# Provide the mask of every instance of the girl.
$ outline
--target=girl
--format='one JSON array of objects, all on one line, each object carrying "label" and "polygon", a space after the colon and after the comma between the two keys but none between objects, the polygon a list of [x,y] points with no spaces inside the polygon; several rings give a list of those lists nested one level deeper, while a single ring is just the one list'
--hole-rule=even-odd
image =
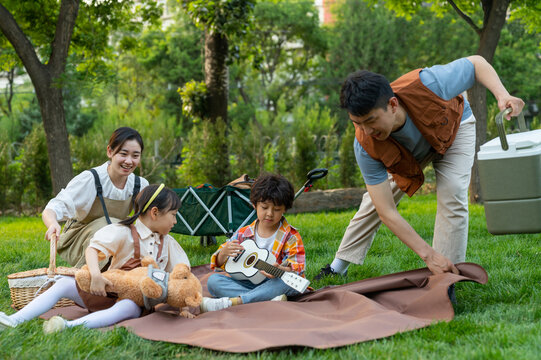
[{"label": "girl", "polygon": [[[121,127],[114,131],[107,147],[107,155],[110,160],[98,167],[82,172],[71,180],[66,187],[54,198],[50,200],[42,214],[42,218],[47,230],[45,236],[49,241],[54,234],[59,239],[57,247],[58,254],[72,266],[79,267],[85,264],[85,258],[84,251],[95,232],[110,223],[125,219],[132,210],[133,201],[140,190],[148,185],[148,181],[133,174],[140,161],[144,145],[140,134],[134,129],[127,127]],[[59,222],[68,220],[61,235]],[[104,267],[107,263],[101,263],[100,268]]]},{"label": "girl", "polygon": [[124,320],[140,317],[142,309],[131,300],[125,299],[117,301],[113,297],[108,297],[104,288],[111,283],[101,275],[97,261],[112,256],[110,268],[127,270],[141,266],[140,259],[146,255],[154,258],[160,269],[171,272],[177,263],[184,263],[190,266],[188,258],[181,246],[168,233],[176,222],[176,213],[181,204],[177,194],[163,185],[149,185],[139,193],[135,202],[135,215],[117,224],[108,225],[96,232],[85,252],[86,260],[91,276],[91,288],[88,294],[77,287],[75,279],[71,277],[63,277],[50,288],[18,312],[9,316],[0,311],[0,331],[8,327],[14,327],[21,323],[37,317],[49,310],[62,298],[70,299],[80,306],[87,308],[91,313],[79,319],[68,321],[56,315],[44,323],[44,331],[48,333],[60,331],[67,327],[82,325],[88,328],[95,328],[109,326]]}]

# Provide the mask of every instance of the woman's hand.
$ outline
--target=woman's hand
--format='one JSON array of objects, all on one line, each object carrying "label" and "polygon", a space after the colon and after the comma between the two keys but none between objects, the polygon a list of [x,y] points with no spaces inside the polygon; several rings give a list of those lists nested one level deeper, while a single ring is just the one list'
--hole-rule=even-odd
[{"label": "woman's hand", "polygon": [[[273,266],[278,268],[286,272],[292,272],[293,270],[291,266],[284,266],[277,264],[279,263],[274,263]],[[262,270],[260,270],[260,274],[261,273],[268,278],[273,279],[271,278],[275,278],[276,277]]]},{"label": "woman's hand", "polygon": [[58,239],[60,235],[61,229],[60,225],[57,223],[53,224],[51,224],[48,228],[45,234],[45,238],[46,240],[51,241],[53,238],[54,236],[57,240]]},{"label": "woman's hand", "polygon": [[60,235],[61,228],[56,218],[56,214],[53,210],[49,209],[45,209],[42,213],[42,219],[44,223],[44,224],[47,228],[47,230],[45,234],[45,237],[49,242],[55,235],[57,239]]},{"label": "woman's hand", "polygon": [[90,293],[94,295],[107,296],[106,289],[105,291],[106,286],[113,286],[112,282],[107,279],[100,274],[98,274],[91,276],[91,278]]}]

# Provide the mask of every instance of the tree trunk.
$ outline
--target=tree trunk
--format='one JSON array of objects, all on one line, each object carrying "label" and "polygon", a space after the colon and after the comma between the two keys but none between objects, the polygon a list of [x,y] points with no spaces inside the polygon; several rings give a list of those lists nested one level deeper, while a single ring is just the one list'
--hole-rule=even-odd
[{"label": "tree trunk", "polygon": [[56,27],[54,40],[51,45],[51,54],[46,66],[40,61],[32,44],[20,28],[10,12],[0,3],[0,29],[5,36],[12,45],[22,62],[34,85],[39,103],[47,141],[49,163],[54,194],[58,193],[69,181],[72,177],[72,168],[68,135],[66,125],[61,86],[55,83],[64,71],[69,47],[79,8],[79,0],[62,0]]},{"label": "tree trunk", "polygon": [[[482,56],[490,63],[492,62],[499,40],[502,28],[505,24],[507,12],[510,0],[483,0],[482,3],[484,14],[484,24],[483,29],[479,32],[480,40],[477,54]],[[487,116],[486,89],[477,82],[468,92],[468,97],[474,114],[476,118],[476,154],[479,150],[481,145],[486,142]],[[483,201],[480,185],[477,157],[475,157],[474,164],[472,170],[472,176],[470,186],[470,201],[473,203],[482,203]]]},{"label": "tree trunk", "polygon": [[204,59],[205,75],[205,81],[208,93],[207,114],[210,120],[214,122],[220,117],[227,123],[228,87],[228,68],[226,62],[228,51],[228,43],[227,38],[223,35],[207,31],[205,34],[205,55]]},{"label": "tree trunk", "polygon": [[[212,173],[206,174],[207,180],[216,186],[222,186],[229,182],[230,176],[229,156],[227,134],[227,125],[228,119],[227,115],[229,78],[228,67],[226,63],[228,52],[228,43],[226,35],[205,31],[205,54],[204,58],[205,78],[205,82],[207,89],[206,119],[215,125],[217,121],[223,121],[225,126],[226,132],[222,139],[216,139],[219,143],[219,149],[212,160],[215,165],[212,170]],[[209,136],[215,136],[218,132],[211,132]]]},{"label": "tree trunk", "polygon": [[70,147],[63,103],[62,89],[50,84],[36,87],[36,93],[40,107],[42,119],[46,136],[48,155],[53,191],[55,195],[71,180],[73,173],[70,152]]}]

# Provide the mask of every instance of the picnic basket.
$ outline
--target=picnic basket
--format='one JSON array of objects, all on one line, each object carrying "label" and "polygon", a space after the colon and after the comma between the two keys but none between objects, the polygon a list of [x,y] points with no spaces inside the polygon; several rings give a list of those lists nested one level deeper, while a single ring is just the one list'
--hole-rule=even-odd
[{"label": "picnic basket", "polygon": [[[56,237],[53,237],[50,242],[50,260],[49,267],[25,271],[11,274],[7,276],[10,289],[12,303],[12,307],[19,310],[25,306],[37,296],[45,291],[53,285],[60,276],[74,276],[78,268],[62,267],[56,267]],[[73,301],[62,297],[56,304],[54,308],[75,305]]]}]

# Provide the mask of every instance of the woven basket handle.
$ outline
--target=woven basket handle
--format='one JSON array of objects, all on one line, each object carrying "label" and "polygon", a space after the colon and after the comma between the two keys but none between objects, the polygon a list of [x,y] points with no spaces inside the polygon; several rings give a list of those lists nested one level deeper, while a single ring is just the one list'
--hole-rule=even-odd
[{"label": "woven basket handle", "polygon": [[52,234],[52,236],[50,242],[50,260],[49,267],[47,273],[48,277],[54,277],[56,273],[56,245],[57,239],[56,234]]}]

